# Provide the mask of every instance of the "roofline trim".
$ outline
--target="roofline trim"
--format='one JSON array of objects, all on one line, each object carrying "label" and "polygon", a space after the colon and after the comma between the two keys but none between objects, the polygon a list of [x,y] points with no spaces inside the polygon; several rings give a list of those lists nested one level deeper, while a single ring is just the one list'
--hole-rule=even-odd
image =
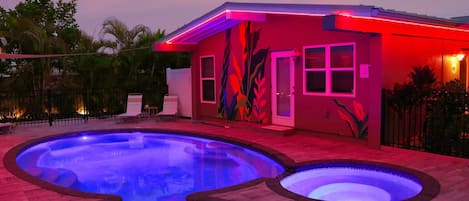
[{"label": "roofline trim", "polygon": [[[184,42],[178,42],[174,43],[174,40],[200,27],[214,19],[232,12],[254,13],[265,14],[295,15],[300,16],[315,16],[338,15],[366,19],[370,19],[421,26],[444,29],[455,31],[469,32],[469,29],[466,28],[466,24],[447,19],[428,16],[384,9],[372,6],[358,5],[329,5],[307,4],[280,4],[258,3],[239,3],[227,2],[169,34],[155,43],[180,44],[187,44]],[[344,11],[344,13],[340,13],[340,11]],[[345,13],[349,11],[352,13]],[[194,44],[192,41],[190,44]]]}]

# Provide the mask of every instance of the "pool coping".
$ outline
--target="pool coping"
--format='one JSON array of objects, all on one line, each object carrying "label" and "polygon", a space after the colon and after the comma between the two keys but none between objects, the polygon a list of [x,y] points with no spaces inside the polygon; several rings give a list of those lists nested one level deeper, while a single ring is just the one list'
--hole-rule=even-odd
[{"label": "pool coping", "polygon": [[340,159],[328,160],[314,160],[298,163],[283,153],[257,143],[239,139],[237,138],[217,135],[208,133],[174,129],[136,128],[121,128],[117,129],[107,129],[87,130],[61,133],[29,140],[13,147],[6,153],[3,161],[6,169],[23,180],[42,188],[54,191],[62,194],[86,198],[93,198],[114,201],[123,200],[120,196],[108,194],[101,194],[84,192],[68,188],[58,186],[47,182],[30,175],[21,169],[16,163],[16,156],[26,149],[36,144],[46,141],[62,138],[66,136],[79,136],[85,133],[92,135],[102,134],[108,132],[157,132],[169,134],[198,137],[226,142],[237,145],[259,152],[277,162],[284,168],[285,172],[275,178],[260,178],[232,186],[224,188],[217,189],[189,194],[186,199],[190,201],[203,200],[212,201],[216,200],[223,201],[224,199],[211,197],[211,195],[232,191],[256,185],[265,182],[268,188],[279,195],[299,201],[314,200],[289,191],[280,185],[280,180],[292,174],[296,173],[299,169],[322,163],[357,163],[371,165],[376,165],[405,172],[418,178],[422,184],[422,191],[412,198],[407,200],[417,201],[429,200],[437,196],[440,190],[440,185],[438,181],[429,175],[417,170],[391,164],[361,160]]}]

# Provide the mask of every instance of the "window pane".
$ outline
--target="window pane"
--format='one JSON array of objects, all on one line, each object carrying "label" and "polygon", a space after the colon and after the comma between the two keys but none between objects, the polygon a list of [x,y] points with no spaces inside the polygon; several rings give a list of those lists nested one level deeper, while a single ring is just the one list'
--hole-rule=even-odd
[{"label": "window pane", "polygon": [[345,93],[353,93],[353,87],[354,75],[353,71],[333,71],[332,74],[332,92]]},{"label": "window pane", "polygon": [[346,46],[339,46],[331,47],[331,66],[332,68],[349,67],[353,67],[353,47],[352,45],[348,45]]},{"label": "window pane", "polygon": [[319,48],[309,48],[305,49],[305,55],[304,53],[305,59],[305,67],[306,69],[311,68],[324,68],[325,66],[325,48],[323,47]]},{"label": "window pane", "polygon": [[215,100],[214,89],[214,80],[203,80],[202,82],[202,86],[203,100],[206,101],[213,101]]},{"label": "window pane", "polygon": [[213,57],[206,57],[201,59],[202,78],[213,78],[214,76],[214,61]]},{"label": "window pane", "polygon": [[325,81],[326,77],[325,72],[307,72],[306,77],[306,91],[309,92],[325,92],[326,83]]},{"label": "window pane", "polygon": [[277,115],[280,116],[284,116],[289,117],[291,114],[290,106],[291,102],[290,103],[291,98],[290,94],[291,94],[290,90],[291,86],[290,79],[290,57],[285,57],[281,58],[277,58],[277,70],[276,74],[277,80],[276,78],[277,84],[276,88],[277,96]]}]

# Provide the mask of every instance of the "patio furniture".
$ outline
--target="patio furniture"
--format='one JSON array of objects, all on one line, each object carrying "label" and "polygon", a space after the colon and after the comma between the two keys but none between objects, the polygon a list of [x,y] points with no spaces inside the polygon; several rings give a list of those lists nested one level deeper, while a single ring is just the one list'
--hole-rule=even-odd
[{"label": "patio furniture", "polygon": [[136,94],[132,93],[128,95],[127,106],[126,111],[127,112],[119,115],[117,115],[117,117],[118,119],[122,121],[120,122],[126,122],[130,120],[134,120],[139,118],[141,114],[142,103],[142,99],[143,95],[141,94]]},{"label": "patio furniture", "polygon": [[160,119],[165,118],[176,119],[176,118],[178,114],[178,97],[176,96],[164,96],[164,100],[163,107],[162,111],[157,114],[159,120]]},{"label": "patio furniture", "polygon": [[8,123],[0,123],[0,133],[11,133],[11,132],[14,128],[17,125],[14,123],[6,122]]},{"label": "patio furniture", "polygon": [[145,105],[144,110],[145,115],[144,116],[149,118],[156,117],[158,113],[158,108],[157,106],[153,106]]}]

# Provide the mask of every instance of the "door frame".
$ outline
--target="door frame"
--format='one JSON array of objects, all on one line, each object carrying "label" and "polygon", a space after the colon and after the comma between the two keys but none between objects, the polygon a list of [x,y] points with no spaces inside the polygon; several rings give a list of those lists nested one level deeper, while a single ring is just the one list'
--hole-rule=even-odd
[{"label": "door frame", "polygon": [[[288,50],[286,51],[271,51],[271,81],[272,85],[271,90],[271,98],[272,124],[284,126],[295,127],[295,92],[294,88],[295,80],[295,50]],[[290,113],[290,117],[278,116],[277,113],[277,94],[276,90],[277,82],[277,66],[276,62],[277,58],[284,58],[289,56],[290,60]]]}]

